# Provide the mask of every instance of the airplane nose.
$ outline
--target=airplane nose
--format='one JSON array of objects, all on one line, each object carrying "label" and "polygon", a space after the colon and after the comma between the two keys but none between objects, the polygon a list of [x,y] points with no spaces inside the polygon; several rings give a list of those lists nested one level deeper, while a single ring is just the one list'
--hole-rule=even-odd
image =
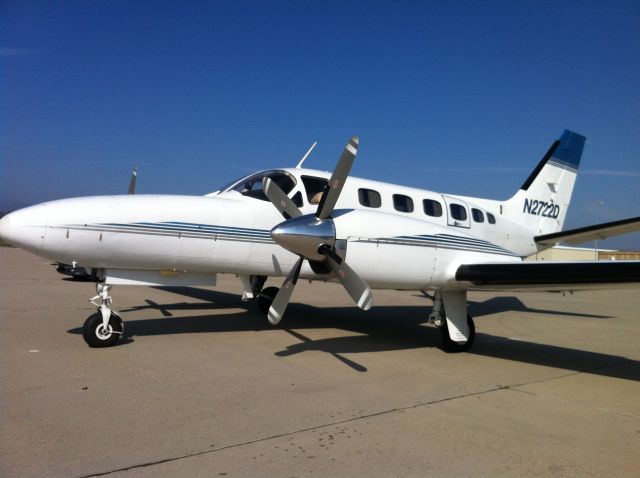
[{"label": "airplane nose", "polygon": [[8,214],[0,219],[0,241],[11,244],[10,238],[11,236],[11,214]]},{"label": "airplane nose", "polygon": [[22,209],[8,214],[0,220],[0,239],[5,242],[14,246],[36,253],[42,248],[45,236],[47,223],[45,212],[46,205],[39,205]]}]

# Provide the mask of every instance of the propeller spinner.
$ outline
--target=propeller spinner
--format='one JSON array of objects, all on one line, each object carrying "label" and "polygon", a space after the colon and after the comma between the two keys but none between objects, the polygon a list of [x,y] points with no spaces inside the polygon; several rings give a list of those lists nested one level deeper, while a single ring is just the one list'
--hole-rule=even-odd
[{"label": "propeller spinner", "polygon": [[268,313],[268,320],[274,325],[280,321],[285,311],[298,278],[304,260],[325,261],[354,301],[360,308],[367,310],[371,307],[373,299],[372,292],[364,280],[357,275],[335,251],[336,231],[331,215],[347,178],[356,155],[358,146],[358,137],[352,137],[347,144],[324,192],[316,213],[303,215],[290,198],[269,178],[263,179],[263,189],[266,195],[286,220],[273,228],[271,234],[274,241],[286,249],[298,255],[299,259],[291,270],[273,301]]}]

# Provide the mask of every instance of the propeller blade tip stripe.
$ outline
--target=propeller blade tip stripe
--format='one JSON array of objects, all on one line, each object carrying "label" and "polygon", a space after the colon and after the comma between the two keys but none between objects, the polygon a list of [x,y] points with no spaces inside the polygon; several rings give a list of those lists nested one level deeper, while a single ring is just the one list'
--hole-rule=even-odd
[{"label": "propeller blade tip stripe", "polygon": [[273,325],[277,325],[280,321],[282,317],[273,307],[270,307],[269,311],[268,312],[268,318],[269,322]]},{"label": "propeller blade tip stripe", "polygon": [[371,291],[370,290],[366,290],[361,297],[357,305],[362,309],[366,311],[370,309],[373,304],[373,295]]}]

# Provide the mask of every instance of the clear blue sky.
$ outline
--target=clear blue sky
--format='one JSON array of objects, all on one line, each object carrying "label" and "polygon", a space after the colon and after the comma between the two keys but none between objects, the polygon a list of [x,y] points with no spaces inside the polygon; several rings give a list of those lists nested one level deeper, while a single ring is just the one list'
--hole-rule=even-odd
[{"label": "clear blue sky", "polygon": [[[567,127],[588,137],[566,228],[640,215],[640,5],[639,1],[524,2],[401,1],[181,2],[87,1],[38,2],[3,0],[0,4],[0,209],[64,197],[125,192],[133,164],[139,167],[138,193],[204,194],[241,175],[263,168],[293,165],[316,138],[320,143],[306,165],[331,170],[347,138],[355,133],[362,139],[354,175],[441,191],[501,199],[514,193],[554,139]],[[640,234],[604,243],[612,247],[640,247]],[[604,201],[598,212],[593,203]]]}]

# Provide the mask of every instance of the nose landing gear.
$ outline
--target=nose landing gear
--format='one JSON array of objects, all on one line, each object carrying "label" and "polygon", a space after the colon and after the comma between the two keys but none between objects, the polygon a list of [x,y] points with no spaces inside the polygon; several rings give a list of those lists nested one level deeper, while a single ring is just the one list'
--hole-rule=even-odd
[{"label": "nose landing gear", "polygon": [[[97,295],[89,299],[99,310],[87,318],[82,328],[84,341],[92,348],[99,348],[113,346],[123,334],[124,330],[124,324],[120,316],[110,308],[112,302],[112,298],[109,294],[112,286],[104,283],[100,283],[96,284]],[[99,299],[100,303],[94,302]]]},{"label": "nose landing gear", "polygon": [[99,348],[113,346],[119,339],[123,332],[124,328],[122,319],[113,313],[110,316],[107,326],[105,327],[103,323],[102,314],[98,312],[88,317],[83,326],[83,338],[88,345],[93,348]]}]

